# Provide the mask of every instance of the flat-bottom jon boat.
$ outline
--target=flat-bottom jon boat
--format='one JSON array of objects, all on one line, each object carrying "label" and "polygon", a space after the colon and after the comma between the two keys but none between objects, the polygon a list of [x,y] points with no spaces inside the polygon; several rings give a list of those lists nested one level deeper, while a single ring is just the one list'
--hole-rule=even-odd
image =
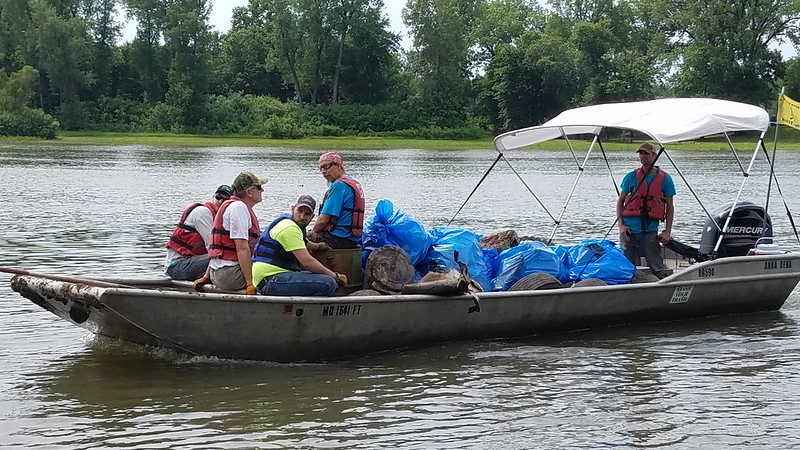
[{"label": "flat-bottom jon boat", "polygon": [[[569,288],[514,291],[451,295],[375,295],[326,298],[246,296],[236,293],[194,292],[189,283],[165,280],[83,279],[18,271],[11,281],[12,289],[41,307],[95,333],[142,344],[172,348],[186,353],[237,359],[265,360],[281,362],[327,360],[402,347],[427,345],[436,342],[529,336],[539,334],[637,323],[656,322],[779,310],[800,280],[800,255],[772,250],[763,255],[749,254],[759,238],[773,235],[765,217],[756,215],[762,223],[751,226],[734,225],[739,195],[722,213],[722,225],[709,214],[710,224],[719,229],[716,241],[672,259],[674,273],[658,281],[610,286],[579,286]],[[497,136],[494,143],[501,159],[503,151],[557,138],[565,139],[572,151],[569,135],[594,135],[587,157],[605,128],[629,129],[654,138],[669,159],[664,143],[741,130],[760,130],[760,149],[768,123],[767,113],[761,108],[718,100],[698,99],[669,99],[659,101],[596,106],[571,110],[542,125]],[[741,244],[743,233],[755,238],[744,249]],[[756,158],[754,153],[744,181]]]},{"label": "flat-bottom jon boat", "polygon": [[610,286],[596,286],[452,296],[413,295],[355,296],[328,298],[273,297],[193,292],[187,283],[162,280],[60,281],[40,276],[17,275],[12,278],[12,288],[41,307],[95,333],[142,344],[172,348],[182,352],[228,358],[284,362],[327,360],[401,347],[426,345],[437,342],[522,336],[636,323],[670,321],[710,316],[779,310],[800,279],[800,253],[723,258],[692,265],[657,282]]}]

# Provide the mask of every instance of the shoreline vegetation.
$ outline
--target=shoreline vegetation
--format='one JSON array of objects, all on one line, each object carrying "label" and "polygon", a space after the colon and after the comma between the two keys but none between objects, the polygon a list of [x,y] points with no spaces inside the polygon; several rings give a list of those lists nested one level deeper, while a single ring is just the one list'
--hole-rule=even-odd
[{"label": "shoreline vegetation", "polygon": [[[296,139],[279,139],[239,135],[211,135],[164,133],[77,132],[58,132],[56,139],[42,139],[29,137],[7,136],[0,136],[0,145],[41,146],[74,145],[103,145],[124,146],[137,145],[169,148],[202,147],[262,147],[346,150],[372,150],[411,149],[434,150],[492,150],[492,137],[481,139],[458,140],[438,139],[419,139],[373,136],[312,137]],[[668,144],[667,149],[702,151],[729,150],[723,137],[712,137],[695,141]],[[785,127],[781,127],[778,132],[778,150],[800,150],[800,131]],[[636,139],[624,142],[617,139],[612,139],[603,142],[603,149],[607,151],[620,151],[629,150],[638,143],[645,140]],[[739,145],[753,146],[752,132],[732,136],[731,140],[739,151],[747,150]],[[551,150],[566,149],[566,145],[562,141],[555,140],[535,145],[533,149]],[[774,125],[765,136],[765,145],[768,150],[772,150],[774,135]],[[586,150],[589,141],[573,140],[573,146],[577,151]]]}]

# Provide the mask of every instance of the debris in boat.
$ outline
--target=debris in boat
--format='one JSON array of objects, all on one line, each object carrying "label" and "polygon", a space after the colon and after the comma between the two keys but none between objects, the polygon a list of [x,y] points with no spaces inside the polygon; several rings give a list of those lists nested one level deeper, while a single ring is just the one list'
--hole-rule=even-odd
[{"label": "debris in boat", "polygon": [[659,278],[651,272],[650,268],[646,268],[642,269],[638,268],[630,281],[631,284],[638,283],[646,283],[655,282],[659,281]]},{"label": "debris in boat", "polygon": [[501,252],[512,247],[519,245],[520,240],[515,230],[511,230],[509,229],[484,237],[480,241],[481,247],[486,248],[494,248]]},{"label": "debris in boat", "polygon": [[510,291],[537,290],[554,289],[559,289],[564,287],[562,283],[552,275],[542,272],[535,272],[522,278],[508,289]]},{"label": "debris in boat", "polygon": [[576,288],[579,287],[604,286],[607,286],[607,283],[601,279],[595,278],[587,278],[574,283],[570,287]]},{"label": "debris in boat", "polygon": [[542,242],[549,245],[547,239],[537,236],[532,236],[524,235],[519,237],[519,241],[521,242],[530,241],[537,241]]},{"label": "debris in boat", "polygon": [[468,292],[470,284],[469,279],[465,279],[461,273],[453,268],[445,272],[430,272],[424,276],[418,283],[403,285],[401,292],[404,294],[420,294],[443,295],[454,295]]},{"label": "debris in boat", "polygon": [[363,288],[376,290],[382,294],[395,294],[399,293],[404,285],[413,283],[415,271],[411,265],[409,255],[402,248],[394,246],[385,246],[380,248],[373,250],[368,257],[366,265]]},{"label": "debris in boat", "polygon": [[364,289],[353,292],[347,296],[373,296],[382,295],[381,293],[375,290],[371,289]]}]

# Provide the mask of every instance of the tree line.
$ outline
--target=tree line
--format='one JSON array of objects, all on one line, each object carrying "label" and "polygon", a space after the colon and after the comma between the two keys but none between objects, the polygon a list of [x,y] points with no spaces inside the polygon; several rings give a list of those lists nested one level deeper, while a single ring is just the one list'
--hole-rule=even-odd
[{"label": "tree line", "polygon": [[[209,0],[3,0],[0,4],[0,134],[54,137],[56,130],[156,131],[296,137],[367,134],[438,138],[472,138],[512,128],[537,124],[570,107],[606,102],[641,100],[670,96],[706,96],[741,101],[772,108],[778,91],[785,86],[790,96],[800,97],[800,63],[796,58],[784,61],[776,46],[781,43],[800,44],[800,3],[790,0],[550,0],[543,7],[535,0],[408,0],[402,15],[413,43],[408,52],[400,48],[398,35],[390,31],[381,0],[250,0],[247,6],[235,8],[228,33],[213,32],[209,24]],[[136,35],[130,43],[120,41],[123,21],[136,19]]]}]

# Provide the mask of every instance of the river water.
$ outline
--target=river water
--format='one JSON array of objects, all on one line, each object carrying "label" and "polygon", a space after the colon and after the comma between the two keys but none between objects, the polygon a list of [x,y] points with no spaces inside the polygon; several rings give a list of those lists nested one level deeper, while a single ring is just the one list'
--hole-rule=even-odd
[{"label": "river water", "polygon": [[[507,341],[456,343],[370,355],[327,364],[275,364],[193,357],[93,336],[39,308],[10,290],[7,274],[0,276],[0,448],[129,448],[481,448],[798,448],[800,439],[800,293],[795,291],[780,312],[594,331]],[[0,147],[0,178],[6,207],[0,210],[0,265],[60,274],[147,277],[161,275],[164,243],[185,204],[207,198],[217,185],[230,182],[242,169],[270,179],[256,212],[263,222],[286,210],[300,193],[321,197],[326,185],[316,170],[317,151],[273,148],[170,149],[132,146]],[[342,151],[347,171],[363,183],[369,209],[386,197],[430,227],[446,225],[495,159],[492,150],[455,151]],[[513,227],[521,235],[549,236],[575,178],[577,163],[568,152],[510,152],[507,158],[543,204],[543,208],[502,160],[452,223],[486,234]],[[597,154],[590,159],[555,239],[568,244],[589,237],[604,237],[613,224],[615,192],[605,161]],[[738,163],[727,152],[670,153],[706,209],[732,199],[742,180]],[[663,162],[677,186],[674,238],[697,246],[704,218],[703,209],[671,164]],[[789,211],[800,212],[800,153],[779,152],[777,174]],[[779,244],[800,251],[776,188],[769,204]],[[743,198],[763,203],[768,171],[761,158],[743,191]],[[637,163],[633,151],[608,155],[615,183]]]}]

